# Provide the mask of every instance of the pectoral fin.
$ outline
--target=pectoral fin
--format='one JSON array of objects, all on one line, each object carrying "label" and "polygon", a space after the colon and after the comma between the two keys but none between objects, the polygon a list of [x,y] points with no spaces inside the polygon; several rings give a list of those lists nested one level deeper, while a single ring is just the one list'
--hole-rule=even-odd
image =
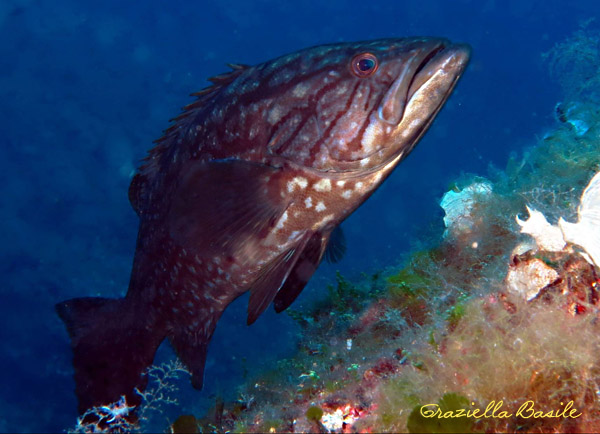
[{"label": "pectoral fin", "polygon": [[281,254],[268,265],[261,270],[261,274],[252,286],[249,299],[247,325],[249,325],[253,323],[274,299],[279,291],[287,280],[299,259],[302,255],[307,243],[311,237],[311,233],[306,233],[294,247]]},{"label": "pectoral fin", "polygon": [[340,225],[338,225],[332,232],[325,252],[325,256],[328,262],[332,263],[336,263],[340,261],[343,257],[346,251],[346,241],[345,236]]},{"label": "pectoral fin", "polygon": [[296,262],[292,271],[282,287],[276,295],[274,301],[274,307],[276,312],[281,312],[288,308],[298,296],[304,288],[316,270],[324,254],[329,238],[329,234],[315,233],[310,239]]},{"label": "pectoral fin", "polygon": [[245,244],[254,242],[264,236],[287,208],[288,204],[280,198],[276,177],[280,175],[279,169],[264,165],[237,160],[221,160],[208,162],[193,162],[182,169],[184,173],[174,196],[167,220],[170,233],[173,239],[186,248],[201,248],[207,254],[235,253]]}]

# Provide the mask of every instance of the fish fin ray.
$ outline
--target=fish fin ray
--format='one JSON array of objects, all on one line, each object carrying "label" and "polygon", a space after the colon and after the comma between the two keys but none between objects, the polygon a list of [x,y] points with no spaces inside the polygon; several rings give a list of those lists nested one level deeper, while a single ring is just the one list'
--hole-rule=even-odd
[{"label": "fish fin ray", "polygon": [[274,298],[274,309],[278,314],[288,308],[295,300],[302,291],[316,270],[323,256],[329,237],[329,235],[325,235],[321,233],[314,233],[306,245],[285,282]]},{"label": "fish fin ray", "polygon": [[264,165],[237,160],[220,160],[202,163],[194,161],[190,166],[173,198],[173,202],[167,218],[167,224],[172,238],[184,247],[193,249],[201,246],[204,253],[209,256],[224,253],[232,256],[242,248],[252,252],[252,244],[257,243],[261,236],[265,236],[287,208],[288,202],[282,200],[277,189],[269,185],[266,179],[279,173],[279,169]]},{"label": "fish fin ray", "polygon": [[248,313],[247,324],[249,325],[255,322],[273,300],[280,289],[285,283],[311,237],[311,233],[306,233],[300,240],[297,245],[278,256],[262,269],[259,277],[252,285],[248,307]]},{"label": "fish fin ray", "polygon": [[89,297],[72,299],[56,305],[56,311],[65,324],[71,339],[76,387],[80,413],[94,406],[106,405],[119,400],[123,394],[131,406],[141,403],[141,397],[135,392],[135,388],[144,389],[147,379],[141,374],[153,363],[154,355],[160,343],[164,339],[155,328],[149,327],[133,314],[130,306],[125,299],[113,299]]},{"label": "fish fin ray", "polygon": [[332,231],[325,253],[326,260],[330,263],[336,263],[340,261],[343,257],[347,249],[346,245],[346,241],[344,233],[340,224]]}]

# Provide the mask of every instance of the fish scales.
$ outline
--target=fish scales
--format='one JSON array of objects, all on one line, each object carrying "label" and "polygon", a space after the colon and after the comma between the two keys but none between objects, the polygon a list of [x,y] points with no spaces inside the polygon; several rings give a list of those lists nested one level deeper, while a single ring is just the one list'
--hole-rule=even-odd
[{"label": "fish scales", "polygon": [[211,78],[213,85],[195,94],[197,99],[178,116],[146,158],[131,183],[128,196],[141,221],[128,292],[123,299],[77,298],[56,305],[71,337],[79,411],[113,402],[123,396],[135,406],[141,399],[133,390],[145,388],[144,370],[152,363],[157,348],[166,337],[190,372],[193,386],[202,389],[207,347],[223,310],[236,298],[250,290],[247,324],[252,324],[271,303],[278,313],[286,309],[298,296],[324,257],[338,261],[345,248],[339,224],[367,199],[403,158],[412,150],[450,94],[469,61],[469,48],[440,38],[405,38],[325,45],[306,49],[256,66],[232,65],[232,72]]}]

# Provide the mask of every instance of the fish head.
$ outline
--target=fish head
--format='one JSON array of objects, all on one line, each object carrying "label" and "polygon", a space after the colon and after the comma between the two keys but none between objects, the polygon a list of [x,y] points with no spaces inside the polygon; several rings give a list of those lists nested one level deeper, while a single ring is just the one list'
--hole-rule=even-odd
[{"label": "fish head", "polygon": [[270,74],[270,81],[279,84],[282,90],[270,102],[265,124],[271,127],[268,139],[267,152],[321,172],[372,172],[384,167],[393,166],[411,151],[447,99],[468,62],[470,50],[466,45],[452,44],[444,38],[403,38],[319,46],[284,57],[263,66],[263,70]]}]

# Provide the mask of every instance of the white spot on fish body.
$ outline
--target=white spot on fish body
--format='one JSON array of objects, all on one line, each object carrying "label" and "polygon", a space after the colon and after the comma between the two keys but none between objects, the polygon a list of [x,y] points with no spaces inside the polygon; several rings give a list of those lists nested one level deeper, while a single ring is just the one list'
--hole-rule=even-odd
[{"label": "white spot on fish body", "polygon": [[285,223],[288,219],[288,213],[289,212],[285,211],[279,220],[276,225],[276,229],[281,229],[283,228]]},{"label": "white spot on fish body", "polygon": [[352,190],[346,190],[342,193],[342,197],[345,199],[349,199],[352,195]]},{"label": "white spot on fish body", "polygon": [[309,88],[308,84],[304,83],[298,83],[294,88],[292,92],[293,96],[300,98],[304,97],[309,89]]},{"label": "white spot on fish body", "polygon": [[252,127],[249,132],[249,139],[254,139],[258,133],[259,130],[258,127]]},{"label": "white spot on fish body", "polygon": [[326,208],[325,204],[321,201],[319,202],[318,202],[315,208],[315,209],[317,212],[321,212],[325,210]]},{"label": "white spot on fish body", "polygon": [[363,167],[367,165],[369,163],[370,159],[371,158],[365,158],[360,161],[360,165]]},{"label": "white spot on fish body", "polygon": [[345,180],[340,180],[336,182],[336,185],[340,187],[344,187],[344,186],[346,182]]},{"label": "white spot on fish body", "polygon": [[330,179],[326,178],[324,178],[315,183],[313,187],[315,191],[322,192],[326,192],[331,191],[331,183]]},{"label": "white spot on fish body", "polygon": [[337,92],[338,95],[341,95],[347,92],[348,90],[347,85],[342,85],[338,87]]},{"label": "white spot on fish body", "polygon": [[305,204],[306,208],[311,208],[312,206],[312,199],[311,197],[307,197],[305,200]]},{"label": "white spot on fish body", "polygon": [[276,124],[281,118],[282,116],[282,112],[280,107],[278,106],[274,106],[269,112],[267,120],[272,125]]},{"label": "white spot on fish body", "polygon": [[301,189],[305,189],[307,187],[308,183],[307,179],[302,177],[295,177],[290,181],[288,181],[287,186],[288,192],[291,192],[290,193],[294,191],[296,185],[298,185]]},{"label": "white spot on fish body", "polygon": [[360,182],[360,181],[355,184],[355,189],[357,190],[361,190],[363,187],[363,182]]},{"label": "white spot on fish body", "polygon": [[322,220],[315,224],[313,227],[314,230],[317,230],[325,225],[334,219],[334,214],[330,214],[326,216],[325,216]]},{"label": "white spot on fish body", "polygon": [[362,137],[361,144],[363,148],[366,152],[372,152],[375,146],[375,142],[381,133],[381,128],[380,123],[375,120],[377,119],[371,118],[369,124],[365,130]]}]

